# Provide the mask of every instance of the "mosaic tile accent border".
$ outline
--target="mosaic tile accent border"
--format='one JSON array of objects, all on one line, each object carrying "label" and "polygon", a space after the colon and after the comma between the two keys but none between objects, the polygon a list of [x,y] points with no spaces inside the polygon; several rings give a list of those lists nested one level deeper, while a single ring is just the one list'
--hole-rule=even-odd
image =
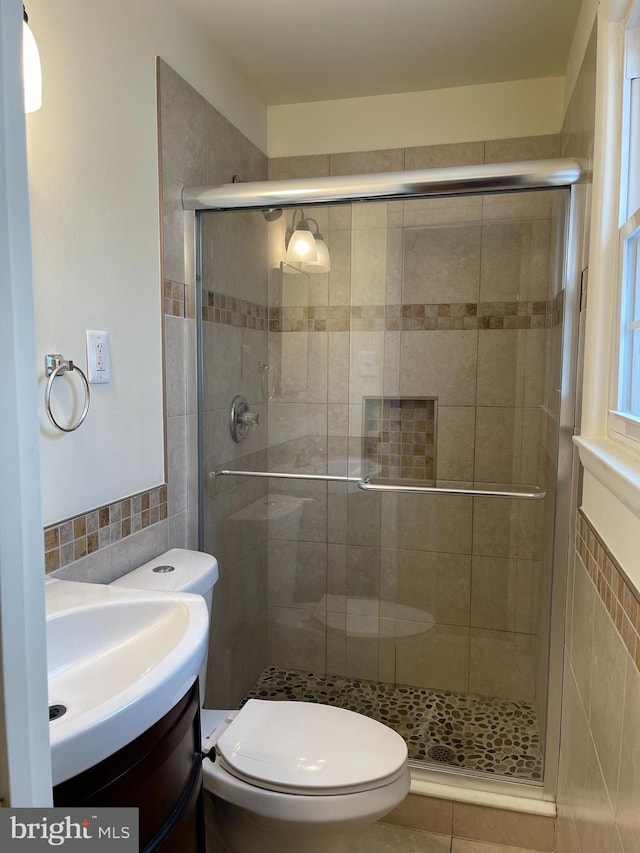
[{"label": "mosaic tile accent border", "polygon": [[640,672],[640,605],[637,592],[630,586],[623,571],[581,511],[579,509],[577,524],[577,551],[587,572],[593,581],[599,596],[612,619],[621,638],[635,663],[636,667]]},{"label": "mosaic tile accent border", "polygon": [[[564,292],[549,301],[494,302],[488,303],[445,303],[344,306],[297,306],[271,307],[212,291],[203,293],[202,321],[272,332],[401,331],[483,330],[548,328],[562,323]],[[177,282],[165,281],[164,314],[194,318],[195,313],[188,296],[189,289]]]},{"label": "mosaic tile accent border", "polygon": [[435,477],[435,430],[437,402],[435,398],[364,398],[364,422],[366,426],[366,434],[363,438],[363,456],[369,463],[368,470],[384,478],[398,478],[433,481]]},{"label": "mosaic tile accent border", "polygon": [[195,299],[193,287],[189,287],[182,283],[169,280],[164,280],[163,296],[164,314],[170,316],[180,317],[190,319],[195,319]]},{"label": "mosaic tile accent border", "polygon": [[353,306],[294,306],[269,309],[269,330],[273,332],[310,331],[405,331],[528,329],[550,327],[553,319],[553,312],[548,301],[520,302],[465,303],[402,304]]},{"label": "mosaic tile accent border", "polygon": [[383,683],[269,667],[263,672],[240,705],[250,698],[320,702],[352,710],[373,718],[391,727],[405,739],[411,759],[430,762],[503,776],[538,781],[542,779],[543,762],[536,713],[533,705],[523,702]]},{"label": "mosaic tile accent border", "polygon": [[149,526],[167,518],[167,485],[155,488],[52,525],[44,529],[45,571],[49,573],[123,539]]},{"label": "mosaic tile accent border", "polygon": [[264,331],[268,331],[268,310],[267,306],[212,291],[205,291],[203,295],[202,318],[204,322],[219,323],[244,328],[250,328]]}]

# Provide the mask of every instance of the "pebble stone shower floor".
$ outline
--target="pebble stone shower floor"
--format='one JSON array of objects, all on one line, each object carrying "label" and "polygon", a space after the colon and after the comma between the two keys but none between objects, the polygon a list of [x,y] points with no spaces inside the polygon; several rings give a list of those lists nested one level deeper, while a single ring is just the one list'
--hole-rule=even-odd
[{"label": "pebble stone shower floor", "polygon": [[385,723],[399,733],[407,743],[410,758],[460,768],[529,780],[542,780],[542,757],[535,709],[530,703],[354,679],[270,667],[263,672],[243,702],[250,698],[320,702],[356,711]]}]

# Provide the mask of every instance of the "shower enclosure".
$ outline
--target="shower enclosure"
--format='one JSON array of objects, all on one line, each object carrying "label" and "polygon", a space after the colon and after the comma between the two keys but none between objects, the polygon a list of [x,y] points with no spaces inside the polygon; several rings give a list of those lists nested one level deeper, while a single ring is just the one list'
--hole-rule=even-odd
[{"label": "shower enclosure", "polygon": [[[405,737],[414,764],[540,786],[543,780],[548,701],[561,403],[571,407],[563,382],[563,352],[575,313],[575,295],[566,290],[570,187],[508,191],[501,184],[490,190],[420,197],[284,206],[282,211],[253,209],[200,210],[198,217],[201,497],[201,548],[218,556],[221,576],[214,597],[208,700],[215,707],[234,707],[250,697],[320,701],[356,710],[389,724]],[[301,219],[323,234],[330,253],[330,272],[307,271],[286,261],[286,241]],[[233,413],[243,439],[232,436],[230,406],[238,394],[244,397],[250,413]]]}]

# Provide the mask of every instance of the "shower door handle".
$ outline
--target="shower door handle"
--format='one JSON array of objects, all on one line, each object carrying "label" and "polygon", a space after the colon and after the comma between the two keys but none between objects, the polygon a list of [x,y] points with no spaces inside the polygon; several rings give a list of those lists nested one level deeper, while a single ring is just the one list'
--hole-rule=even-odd
[{"label": "shower door handle", "polygon": [[523,490],[489,489],[482,489],[426,486],[404,485],[400,483],[374,483],[370,477],[362,479],[357,482],[358,488],[367,491],[393,493],[398,493],[448,495],[457,495],[477,497],[486,497],[516,499],[539,500],[546,497],[546,492],[541,490],[536,486],[526,486]]}]

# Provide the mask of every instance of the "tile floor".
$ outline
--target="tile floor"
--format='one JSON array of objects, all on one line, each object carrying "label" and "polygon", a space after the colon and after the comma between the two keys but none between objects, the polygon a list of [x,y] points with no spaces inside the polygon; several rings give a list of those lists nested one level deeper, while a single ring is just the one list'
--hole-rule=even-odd
[{"label": "tile floor", "polygon": [[408,853],[538,853],[536,851],[515,847],[472,841],[435,834],[419,830],[413,830],[382,823],[377,823],[349,841],[349,853]]},{"label": "tile floor", "polygon": [[[310,673],[270,667],[264,671],[246,697],[279,700],[313,701],[336,705],[368,715],[394,728],[407,742],[410,758],[520,779],[542,780],[542,757],[535,710],[530,703],[366,681],[333,676],[320,676]],[[472,848],[459,847],[451,853],[471,853]]]}]

